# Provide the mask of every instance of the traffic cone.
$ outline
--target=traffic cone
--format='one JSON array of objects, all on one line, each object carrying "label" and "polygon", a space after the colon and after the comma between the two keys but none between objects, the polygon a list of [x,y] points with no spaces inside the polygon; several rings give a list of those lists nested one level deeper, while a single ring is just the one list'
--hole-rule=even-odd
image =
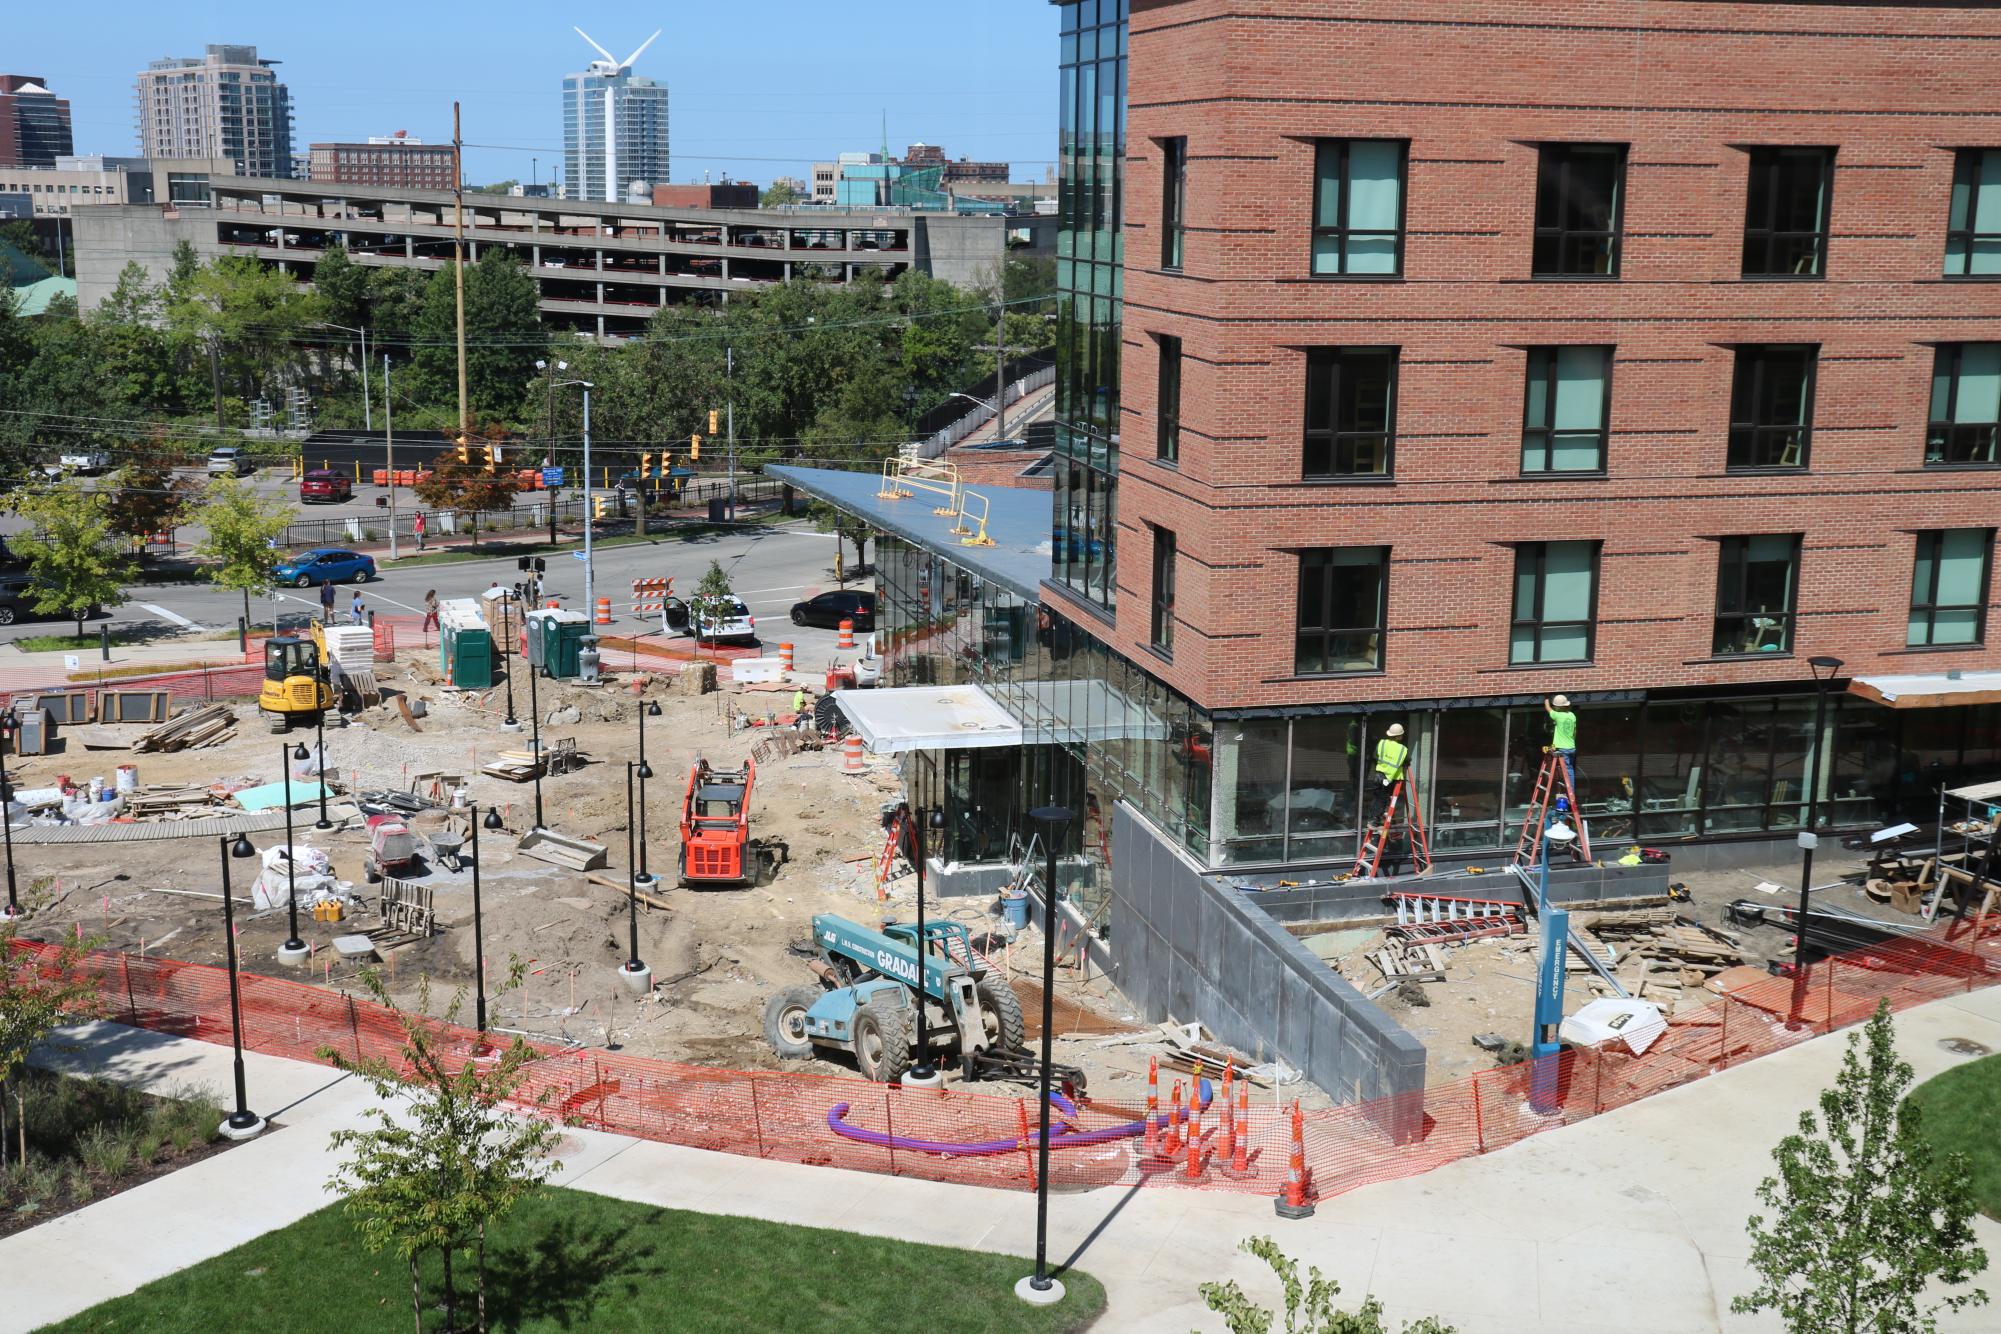
[{"label": "traffic cone", "polygon": [[1180,1130],[1182,1122],[1182,1083],[1177,1080],[1173,1085],[1170,1107],[1164,1140],[1161,1146],[1162,1153],[1170,1159],[1178,1153],[1180,1146]]},{"label": "traffic cone", "polygon": [[1188,1129],[1186,1140],[1186,1156],[1185,1179],[1192,1181],[1200,1178],[1202,1157],[1200,1124],[1201,1106],[1198,1081],[1198,1093],[1190,1099]]},{"label": "traffic cone", "polygon": [[1017,1100],[1018,1139],[1024,1151],[1027,1161],[1028,1189],[1034,1191],[1039,1187],[1036,1178],[1036,1158],[1031,1143],[1031,1134],[1025,1100]]},{"label": "traffic cone", "polygon": [[1218,1155],[1226,1165],[1233,1160],[1236,1150],[1238,1131],[1235,1115],[1235,1097],[1234,1064],[1233,1060],[1226,1064],[1221,1097],[1221,1141]]},{"label": "traffic cone", "polygon": [[1158,1057],[1150,1057],[1144,1135],[1145,1154],[1149,1158],[1157,1157],[1160,1152],[1159,1101],[1158,1096]]},{"label": "traffic cone", "polygon": [[1239,1177],[1249,1176],[1250,1170],[1247,1147],[1250,1127],[1249,1116],[1249,1097],[1250,1081],[1246,1079],[1238,1084],[1238,1108],[1237,1112],[1238,1134],[1227,1170],[1229,1174]]},{"label": "traffic cone", "polygon": [[1279,1217],[1289,1219],[1302,1219],[1313,1216],[1315,1206],[1309,1202],[1304,1147],[1303,1117],[1299,1103],[1295,1101],[1292,1108],[1290,1153],[1284,1192],[1275,1202],[1275,1211]]}]

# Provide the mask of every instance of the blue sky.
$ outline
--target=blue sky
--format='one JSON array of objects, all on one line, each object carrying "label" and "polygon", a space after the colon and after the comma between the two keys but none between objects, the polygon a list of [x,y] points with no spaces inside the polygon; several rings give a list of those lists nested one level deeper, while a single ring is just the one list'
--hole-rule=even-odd
[{"label": "blue sky", "polygon": [[198,55],[207,43],[250,43],[278,61],[295,105],[295,152],[313,140],[358,139],[402,129],[427,140],[449,141],[452,100],[460,100],[468,146],[466,164],[472,182],[530,178],[532,156],[544,181],[561,156],[560,79],[596,56],[570,28],[576,23],[620,57],[663,28],[634,71],[670,85],[674,180],[701,180],[703,171],[763,182],[778,174],[804,175],[808,162],[880,145],[885,110],[892,153],[917,140],[941,145],[954,157],[1011,161],[1016,180],[1042,180],[1055,148],[1057,10],[1045,0],[868,0],[864,3],[794,0],[695,5],[583,2],[564,5],[503,0],[330,5],[238,0],[112,0],[75,9],[47,2],[11,4],[0,59],[5,71],[39,75],[70,100],[78,152],[135,152],[133,75],[153,58]]}]

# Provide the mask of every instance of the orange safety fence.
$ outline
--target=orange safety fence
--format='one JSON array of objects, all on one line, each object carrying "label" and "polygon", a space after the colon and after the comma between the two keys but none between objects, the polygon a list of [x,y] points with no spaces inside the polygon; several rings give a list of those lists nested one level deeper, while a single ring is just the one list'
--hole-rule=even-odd
[{"label": "orange safety fence", "polygon": [[[1483,1072],[1412,1094],[1308,1111],[1303,1118],[1308,1198],[1325,1198],[1369,1183],[1406,1177],[1576,1122],[1860,1021],[1884,998],[1896,1010],[1992,984],[1998,969],[1991,942],[1942,926],[1929,934],[1852,951],[1811,964],[1803,980],[1774,976],[1673,1016],[1665,1032],[1638,1055],[1619,1042]],[[818,1073],[738,1071],[538,1042],[517,1101],[573,1124],[694,1148],[955,1183],[1029,1190],[1034,1184],[1034,1098],[972,1089],[910,1090]],[[1213,1099],[1190,1125],[1195,1152],[1163,1126],[1163,1153],[1149,1157],[1142,1134],[1145,1109],[1089,1101],[1052,1110],[1051,1188],[1167,1184],[1277,1196],[1284,1190],[1291,1142],[1290,1104],[1283,1091],[1260,1086],[1233,1128],[1245,1146],[1243,1171],[1234,1171],[1221,1124],[1222,1071],[1213,1071]],[[324,987],[242,973],[243,1044],[249,1050],[314,1062],[329,1046],[348,1056],[396,1057],[401,1036],[397,1018],[385,1008]],[[107,1019],[218,1044],[230,1041],[227,973],[207,965],[98,951],[85,964],[101,980]],[[436,1026],[470,1056],[479,1038],[471,1028]],[[55,947],[17,940],[18,958],[40,960]]]}]

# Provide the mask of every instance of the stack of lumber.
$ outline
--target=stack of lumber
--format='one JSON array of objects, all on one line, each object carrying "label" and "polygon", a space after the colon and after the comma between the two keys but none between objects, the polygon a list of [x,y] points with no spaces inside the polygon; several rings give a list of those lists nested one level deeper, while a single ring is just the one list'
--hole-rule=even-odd
[{"label": "stack of lumber", "polygon": [[1443,980],[1445,967],[1444,949],[1439,943],[1391,942],[1388,947],[1367,955],[1387,980]]},{"label": "stack of lumber", "polygon": [[529,750],[505,750],[500,752],[494,760],[482,766],[482,773],[516,782],[527,782],[537,776],[539,767],[536,755]]},{"label": "stack of lumber", "polygon": [[1729,937],[1711,928],[1677,917],[1673,922],[1655,928],[1651,934],[1634,942],[1634,953],[1647,960],[1649,971],[1674,971],[1684,986],[1700,986],[1708,977],[1746,962],[1743,953]]},{"label": "stack of lumber", "polygon": [[205,746],[227,739],[232,732],[235,722],[234,710],[227,704],[216,703],[195,708],[140,735],[132,744],[135,751],[174,751]]},{"label": "stack of lumber", "polygon": [[126,811],[134,817],[170,820],[201,817],[215,814],[216,796],[210,789],[203,787],[185,787],[165,785],[146,785],[126,794]]}]

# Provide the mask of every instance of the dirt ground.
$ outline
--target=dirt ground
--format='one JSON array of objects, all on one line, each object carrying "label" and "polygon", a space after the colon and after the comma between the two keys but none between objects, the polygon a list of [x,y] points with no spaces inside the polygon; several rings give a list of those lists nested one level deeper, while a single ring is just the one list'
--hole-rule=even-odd
[{"label": "dirt ground", "polygon": [[[669,677],[646,678],[643,697],[622,677],[598,686],[539,682],[544,744],[574,736],[584,767],[542,781],[546,825],[606,845],[610,886],[517,852],[518,836],[534,823],[534,788],[477,772],[500,751],[525,748],[530,710],[524,673],[514,697],[523,732],[504,732],[505,691],[459,692],[442,686],[435,662],[411,653],[377,670],[382,687],[425,704],[416,732],[387,704],[326,733],[327,757],[341,791],[408,790],[419,775],[441,771],[469,780],[474,803],[502,809],[506,831],[482,831],[482,929],[490,989],[517,958],[527,970],[522,987],[489,1003],[491,1025],[541,1038],[733,1068],[781,1068],[761,1029],[762,1007],[775,990],[813,981],[805,961],[789,948],[808,939],[812,915],[829,912],[867,923],[877,914],[874,863],[883,843],[882,816],[902,795],[894,767],[871,757],[862,775],[844,774],[838,749],[773,756],[758,766],[752,798],[753,838],[783,840],[790,856],[763,885],[700,892],[675,886],[678,817],[689,770],[698,755],[720,768],[737,768],[772,729],[731,724],[731,713],[762,717],[790,712],[789,694],[757,691],[680,695]],[[217,849],[207,838],[16,847],[24,889],[45,900],[30,920],[30,934],[101,934],[109,948],[218,964],[224,957]],[[364,908],[341,923],[316,923],[302,907],[298,930],[315,951],[308,969],[281,966],[275,953],[287,934],[286,911],[246,908],[259,861],[232,863],[243,968],[355,993],[360,965],[339,961],[332,939],[377,925],[374,887],[363,876],[367,836],[358,817],[324,834],[313,829],[314,807],[299,807],[294,841],[327,852],[335,875],[364,897]],[[314,740],[309,728],[279,740],[246,701],[231,739],[202,749],[163,754],[79,748],[9,761],[16,788],[52,786],[60,774],[79,782],[135,763],[141,784],[240,788],[280,780],[283,747]],[[387,951],[380,965],[401,1005],[414,1005],[427,978],[435,1013],[473,979],[471,874],[432,866],[414,879],[431,886],[442,930],[430,939]],[[1059,970],[1056,1059],[1086,1067],[1096,1094],[1143,1097],[1146,1059],[1141,1048],[1099,1046],[1133,1017],[1103,984],[1081,983],[1069,968]],[[625,761],[638,757],[637,698],[661,703],[662,716],[646,719],[646,864],[668,909],[638,908],[638,951],[657,979],[652,999],[636,1003],[621,990],[616,972],[628,955]],[[977,941],[998,924],[987,899],[931,901],[927,910],[963,921]],[[1009,950],[996,938],[992,950],[1020,978],[1041,952],[1032,930]],[[906,920],[914,916],[915,877],[904,871],[889,884],[887,912]],[[852,1062],[839,1055],[784,1066],[853,1074]],[[1025,980],[1021,996],[1035,1028],[1041,992]],[[412,819],[419,834],[443,827],[442,811]],[[259,850],[283,843],[281,830],[251,835]]]}]

